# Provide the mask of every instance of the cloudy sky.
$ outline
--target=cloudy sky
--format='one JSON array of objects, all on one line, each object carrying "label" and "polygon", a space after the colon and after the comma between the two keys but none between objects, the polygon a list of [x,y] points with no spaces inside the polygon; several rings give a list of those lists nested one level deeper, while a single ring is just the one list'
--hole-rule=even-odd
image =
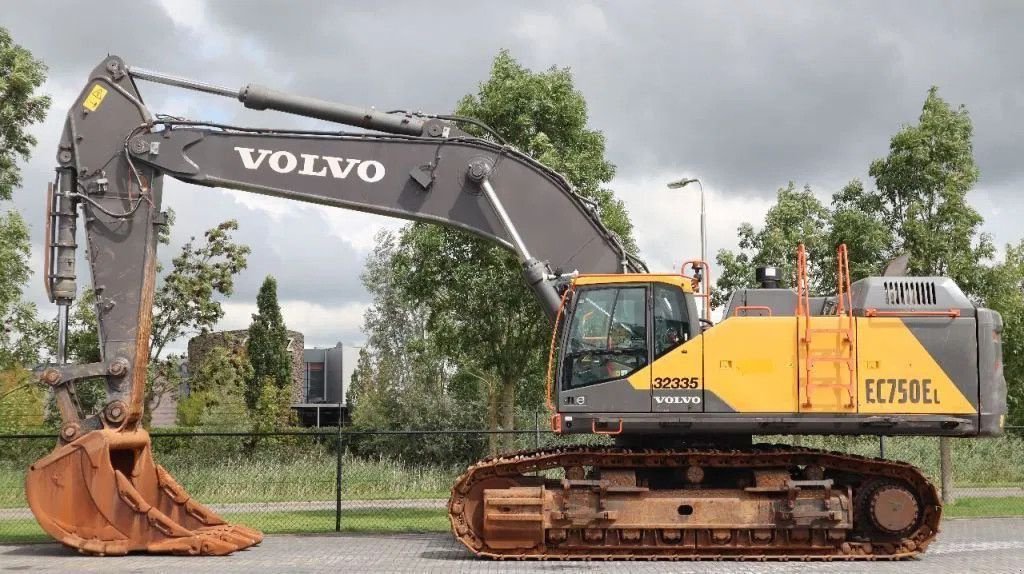
[{"label": "cloudy sky", "polygon": [[[591,126],[604,131],[618,174],[612,185],[630,209],[643,256],[655,270],[668,270],[699,253],[697,190],[667,191],[664,183],[683,176],[702,178],[707,195],[710,252],[735,246],[735,228],[742,221],[758,222],[778,189],[789,181],[811,184],[823,200],[854,176],[866,180],[869,162],[886,154],[889,137],[904,123],[915,121],[929,86],[938,84],[945,99],[968,107],[975,124],[975,152],[983,176],[971,198],[998,243],[1016,242],[1024,235],[1015,216],[1024,205],[1017,191],[1024,183],[1024,70],[1018,58],[1024,51],[1024,2],[680,2],[302,1],[106,0],[98,4],[38,0],[5,3],[0,24],[51,68],[45,90],[55,101],[49,120],[33,129],[39,140],[38,152],[24,168],[25,187],[13,201],[34,225],[35,266],[40,267],[43,191],[50,178],[63,117],[91,69],[109,53],[121,55],[129,64],[234,87],[253,81],[284,90],[353,104],[445,112],[487,76],[491,59],[503,47],[531,69],[568,65],[590,105]],[[249,268],[239,277],[235,296],[225,303],[224,329],[247,326],[260,282],[270,272],[278,278],[285,319],[290,327],[305,332],[307,345],[361,344],[361,317],[369,299],[358,278],[376,230],[401,226],[395,220],[166,181],[165,203],[178,212],[172,248],[162,251],[165,261],[189,238],[229,217],[240,220],[238,239],[253,247]],[[153,112],[249,125],[314,128],[318,123],[271,112],[247,111],[231,100],[142,83],[142,93]],[[41,282],[36,280],[29,295],[46,308]]]}]

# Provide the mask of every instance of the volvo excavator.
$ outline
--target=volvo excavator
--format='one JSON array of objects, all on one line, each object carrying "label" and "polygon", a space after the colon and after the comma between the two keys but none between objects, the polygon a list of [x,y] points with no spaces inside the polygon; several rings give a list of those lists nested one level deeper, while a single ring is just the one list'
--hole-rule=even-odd
[{"label": "volvo excavator", "polygon": [[[150,438],[141,425],[157,265],[157,238],[166,222],[160,206],[164,176],[201,186],[224,188],[444,225],[478,235],[512,251],[522,264],[522,276],[553,323],[548,394],[555,432],[608,435],[607,446],[561,446],[499,456],[474,463],[456,481],[447,507],[454,536],[477,556],[523,559],[901,559],[922,553],[939,531],[941,504],[934,487],[918,469],[900,462],[783,445],[753,445],[754,435],[791,434],[900,435],[966,437],[999,435],[1006,410],[1006,388],[1001,365],[1001,318],[996,312],[975,306],[949,278],[875,276],[850,283],[842,247],[836,295],[811,298],[802,264],[796,289],[780,289],[765,269],[763,288],[737,290],[717,325],[710,322],[708,265],[695,261],[691,273],[652,273],[602,224],[596,205],[574,192],[565,178],[502,141],[499,135],[469,118],[362,108],[279,92],[254,84],[235,90],[126,65],[113,55],[97,65],[68,113],[58,151],[55,181],[47,193],[46,276],[49,297],[58,306],[60,333],[56,362],[35,371],[39,381],[53,389],[63,422],[55,450],[29,468],[26,486],[28,503],[43,529],[61,543],[89,554],[118,555],[135,552],[223,555],[261,542],[261,532],[226,522],[190,496],[152,459]],[[249,109],[274,110],[362,129],[315,131],[249,128],[156,115],[145,106],[137,87],[144,80],[236,99]],[[65,364],[67,311],[77,291],[76,232],[80,217],[85,226],[86,256],[96,301],[102,360],[91,364]],[[106,403],[97,414],[80,413],[73,396],[76,382],[99,376],[106,380]]]}]

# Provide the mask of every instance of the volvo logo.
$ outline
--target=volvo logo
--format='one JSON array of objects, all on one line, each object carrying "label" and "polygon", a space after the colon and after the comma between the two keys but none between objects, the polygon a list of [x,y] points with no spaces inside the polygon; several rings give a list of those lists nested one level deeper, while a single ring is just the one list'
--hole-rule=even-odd
[{"label": "volvo logo", "polygon": [[701,396],[655,396],[654,399],[657,404],[697,404],[701,403]]},{"label": "volvo logo", "polygon": [[330,156],[323,156],[312,154],[299,154],[299,157],[288,151],[283,150],[279,151],[241,147],[234,147],[240,156],[243,166],[249,170],[258,170],[264,163],[273,171],[283,174],[295,172],[299,175],[325,177],[329,174],[336,179],[346,179],[353,171],[359,179],[367,183],[376,183],[385,177],[385,168],[381,162],[374,160],[349,159]]}]

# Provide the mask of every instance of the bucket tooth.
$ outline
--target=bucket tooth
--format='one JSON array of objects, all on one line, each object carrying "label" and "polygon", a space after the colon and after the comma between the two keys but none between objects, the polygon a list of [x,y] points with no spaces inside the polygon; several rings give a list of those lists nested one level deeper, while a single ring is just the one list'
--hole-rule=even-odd
[{"label": "bucket tooth", "polygon": [[228,524],[208,508],[193,500],[166,470],[153,462],[149,436],[144,430],[118,431],[105,429],[87,433],[77,440],[59,447],[31,467],[26,482],[26,493],[30,507],[43,530],[65,545],[93,555],[122,555],[136,551],[190,555],[224,555],[260,543],[263,536],[259,531],[242,526]]}]

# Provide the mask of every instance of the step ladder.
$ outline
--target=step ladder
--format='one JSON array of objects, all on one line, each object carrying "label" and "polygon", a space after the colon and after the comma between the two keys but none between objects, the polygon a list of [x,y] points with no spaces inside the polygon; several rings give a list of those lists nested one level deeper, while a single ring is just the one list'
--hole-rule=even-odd
[{"label": "step ladder", "polygon": [[[803,408],[812,408],[811,391],[820,388],[844,389],[849,399],[844,408],[851,409],[855,407],[855,377],[854,322],[852,312],[852,300],[847,249],[845,243],[839,246],[837,252],[837,306],[838,326],[834,328],[810,328],[809,283],[807,275],[806,249],[802,243],[798,245],[797,258],[797,289],[798,293],[797,310],[798,331],[803,349],[804,373]],[[814,365],[823,364],[844,364],[846,368],[846,377],[832,377],[814,376]],[[821,336],[831,336],[837,339],[834,350],[829,350],[822,354],[820,349],[815,349],[814,342],[823,340]]]}]

